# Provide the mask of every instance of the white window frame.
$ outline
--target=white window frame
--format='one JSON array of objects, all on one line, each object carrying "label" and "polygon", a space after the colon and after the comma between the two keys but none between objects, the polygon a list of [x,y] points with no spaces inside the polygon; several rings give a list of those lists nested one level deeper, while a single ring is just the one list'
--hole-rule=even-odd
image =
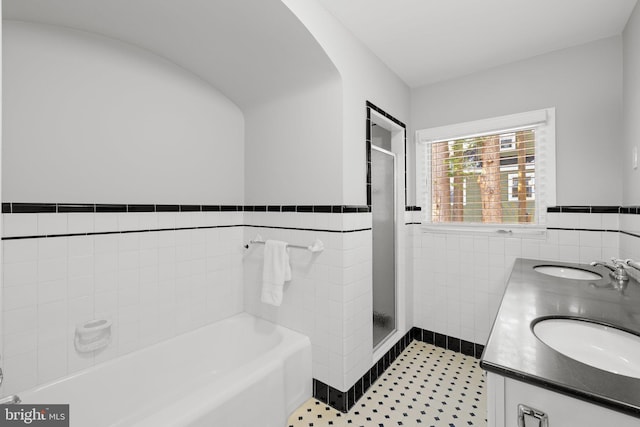
[{"label": "white window frame", "polygon": [[[547,206],[556,206],[555,115],[555,107],[474,121],[420,130],[416,132],[416,193],[417,202],[422,209],[422,228],[428,231],[487,232],[493,233],[497,232],[530,235],[542,234],[546,229],[546,216]],[[431,223],[431,204],[432,185],[430,172],[431,164],[431,144],[437,142],[498,133],[507,133],[526,128],[535,128],[536,134],[535,152],[536,158],[536,196],[536,204],[535,221],[531,224]]]}]

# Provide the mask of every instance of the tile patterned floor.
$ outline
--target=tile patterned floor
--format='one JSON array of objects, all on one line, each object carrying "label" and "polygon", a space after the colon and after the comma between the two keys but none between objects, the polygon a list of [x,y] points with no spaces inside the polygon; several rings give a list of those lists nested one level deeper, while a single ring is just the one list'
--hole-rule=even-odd
[{"label": "tile patterned floor", "polygon": [[414,340],[382,376],[377,380],[347,414],[343,414],[313,398],[309,400],[292,414],[288,422],[288,427],[323,427],[327,426],[360,427],[422,426],[427,427],[486,427],[486,392],[484,375],[475,358]]}]

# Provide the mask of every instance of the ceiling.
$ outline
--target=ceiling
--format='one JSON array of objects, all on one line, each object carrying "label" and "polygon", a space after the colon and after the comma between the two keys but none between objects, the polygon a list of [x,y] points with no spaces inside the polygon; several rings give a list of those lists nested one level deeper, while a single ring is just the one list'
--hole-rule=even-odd
[{"label": "ceiling", "polygon": [[15,0],[2,0],[3,19],[8,19],[57,25],[96,33],[126,42],[151,51],[189,70],[210,83],[242,108],[247,108],[338,75],[337,70],[317,42],[289,9],[279,0]]},{"label": "ceiling", "polygon": [[637,0],[382,0],[317,0],[412,88],[465,75],[553,51],[621,34]]}]

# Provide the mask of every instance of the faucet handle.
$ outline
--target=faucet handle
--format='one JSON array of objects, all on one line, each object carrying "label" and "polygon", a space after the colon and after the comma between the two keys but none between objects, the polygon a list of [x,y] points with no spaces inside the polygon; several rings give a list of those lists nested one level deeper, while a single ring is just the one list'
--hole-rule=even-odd
[{"label": "faucet handle", "polygon": [[611,263],[617,268],[623,268],[627,266],[627,260],[623,259],[619,259],[614,257],[611,258]]},{"label": "faucet handle", "polygon": [[609,275],[620,282],[625,282],[629,280],[629,277],[626,270],[627,263],[626,260],[616,258],[612,256],[611,261],[615,269]]},{"label": "faucet handle", "polygon": [[640,262],[632,260],[633,259],[628,259],[624,260],[625,265],[626,265],[633,268],[637,270],[640,270]]}]

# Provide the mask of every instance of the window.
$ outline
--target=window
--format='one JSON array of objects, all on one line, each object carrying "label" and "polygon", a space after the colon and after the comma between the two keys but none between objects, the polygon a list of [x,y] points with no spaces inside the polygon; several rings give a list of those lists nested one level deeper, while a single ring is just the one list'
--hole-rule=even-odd
[{"label": "window", "polygon": [[[526,200],[535,200],[535,172],[529,172],[525,174],[525,183],[522,190],[518,187],[519,179],[519,174],[513,173],[508,174],[508,201],[519,201],[522,196]],[[523,194],[519,193],[523,190]]]},{"label": "window", "polygon": [[516,134],[514,133],[506,133],[508,134],[504,134],[500,135],[500,151],[515,150],[516,146],[516,140],[515,142]]},{"label": "window", "polygon": [[555,109],[547,109],[450,126],[422,130],[417,132],[418,182],[418,195],[425,214],[423,221],[428,225],[441,226],[485,227],[503,224],[522,228],[544,226],[547,206],[555,205]]}]

